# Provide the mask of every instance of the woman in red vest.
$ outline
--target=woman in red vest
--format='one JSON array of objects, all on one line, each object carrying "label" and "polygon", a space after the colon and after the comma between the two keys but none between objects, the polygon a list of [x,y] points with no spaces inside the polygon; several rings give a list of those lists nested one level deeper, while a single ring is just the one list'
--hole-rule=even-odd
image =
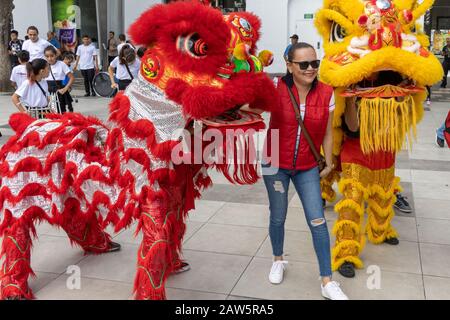
[{"label": "woman in red vest", "polygon": [[[270,155],[263,161],[263,177],[268,192],[270,204],[270,223],[269,232],[273,250],[274,260],[269,276],[270,283],[281,284],[287,263],[283,258],[284,227],[288,206],[288,189],[291,180],[301,200],[307,221],[312,234],[314,248],[319,262],[322,294],[325,298],[336,300],[344,300],[348,299],[340,288],[338,283],[332,280],[330,249],[330,238],[325,218],[321,195],[320,178],[330,173],[332,169],[332,122],[334,106],[334,97],[332,88],[318,81],[317,76],[320,62],[313,47],[305,43],[298,43],[293,45],[288,54],[287,67],[289,71],[278,83],[279,105],[277,109],[272,112],[267,138],[267,150],[278,147],[272,144],[279,143],[279,162]],[[318,165],[296,117],[301,114],[305,127],[311,137],[317,151],[323,147],[327,165],[323,171],[319,173]],[[292,101],[288,88],[290,88],[296,103]],[[279,142],[272,138],[278,134]]]}]

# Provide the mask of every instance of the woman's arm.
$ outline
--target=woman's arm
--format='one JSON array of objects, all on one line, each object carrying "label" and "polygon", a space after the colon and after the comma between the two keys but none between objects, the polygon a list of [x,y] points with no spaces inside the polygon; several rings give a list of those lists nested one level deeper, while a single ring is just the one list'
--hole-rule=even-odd
[{"label": "woman's arm", "polygon": [[261,113],[266,112],[264,110],[255,108],[251,108],[250,109],[249,104],[247,104],[243,106],[240,109],[240,110],[247,111],[259,114],[263,114]]},{"label": "woman's arm", "polygon": [[357,132],[359,129],[358,108],[356,102],[356,97],[351,97],[353,98],[346,99],[346,106],[344,118],[347,126],[349,130],[353,132]]},{"label": "woman's arm", "polygon": [[115,81],[114,76],[114,72],[112,67],[110,66],[109,65],[108,70],[109,75],[111,82],[111,87],[113,88],[117,88],[118,86],[116,82]]},{"label": "woman's arm", "polygon": [[23,105],[22,105],[20,101],[20,98],[15,92],[12,96],[12,101],[19,111],[25,113],[26,111],[26,110]]},{"label": "woman's arm", "polygon": [[326,132],[323,143],[323,149],[326,162],[326,167],[320,174],[321,177],[325,177],[327,175],[332,171],[333,167],[333,157],[332,153],[333,149],[333,132],[332,128],[333,124],[334,111],[333,111],[329,113],[329,115]]}]

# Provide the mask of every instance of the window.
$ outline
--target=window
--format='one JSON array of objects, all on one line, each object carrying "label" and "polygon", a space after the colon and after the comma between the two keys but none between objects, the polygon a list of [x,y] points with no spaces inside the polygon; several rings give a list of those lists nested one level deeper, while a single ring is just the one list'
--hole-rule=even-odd
[{"label": "window", "polygon": [[[201,1],[208,2],[214,7],[219,8],[220,8],[223,13],[227,13],[241,11],[245,11],[246,7],[246,0],[203,0]],[[179,0],[165,0],[164,3],[168,3],[177,1]]]}]

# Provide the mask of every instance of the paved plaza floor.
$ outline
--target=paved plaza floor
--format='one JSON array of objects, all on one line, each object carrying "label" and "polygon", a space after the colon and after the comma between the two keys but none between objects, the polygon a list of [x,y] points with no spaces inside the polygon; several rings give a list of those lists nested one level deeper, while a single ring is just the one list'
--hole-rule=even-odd
[{"label": "paved plaza floor", "polygon": [[[196,210],[190,213],[184,244],[184,255],[193,268],[188,272],[170,277],[167,286],[168,299],[321,299],[318,266],[312,245],[311,237],[298,196],[291,187],[288,216],[286,226],[285,257],[289,262],[284,282],[277,286],[269,284],[268,275],[271,265],[271,248],[268,233],[268,200],[265,188],[262,182],[252,186],[233,186],[217,173],[212,172],[214,186],[204,193],[202,200],[196,202]],[[398,155],[396,174],[401,177],[404,192],[414,209],[413,214],[398,214],[392,222],[400,234],[400,244],[396,246],[367,244],[361,256],[367,269],[358,270],[355,279],[346,279],[335,273],[335,280],[339,281],[350,299],[450,299],[450,148],[440,149],[434,144],[435,130],[443,122],[450,107],[450,89],[435,90],[439,102],[433,102],[418,128],[417,140],[412,149],[403,151]],[[133,228],[114,235],[114,240],[122,244],[121,252],[98,256],[84,255],[79,248],[71,246],[64,232],[44,223],[38,226],[38,236],[32,252],[32,266],[38,278],[29,281],[37,299],[131,299],[139,238],[133,238]],[[79,98],[79,103],[75,105],[76,111],[106,119],[108,99],[99,98]],[[7,124],[8,117],[14,110],[8,96],[0,96],[0,129],[3,135],[0,144],[4,144],[6,140],[12,133]],[[80,266],[81,273],[81,288],[73,290],[67,288],[67,268],[72,265]],[[332,204],[328,204],[325,212],[330,231],[336,218]],[[374,270],[380,270],[379,287],[370,289],[371,276]]]}]

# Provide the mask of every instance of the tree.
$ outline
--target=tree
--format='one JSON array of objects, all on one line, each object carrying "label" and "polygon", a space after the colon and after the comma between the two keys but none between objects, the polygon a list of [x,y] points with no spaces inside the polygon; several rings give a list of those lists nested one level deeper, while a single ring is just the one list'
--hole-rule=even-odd
[{"label": "tree", "polygon": [[0,92],[6,92],[11,90],[11,85],[9,80],[10,76],[11,66],[7,48],[9,40],[12,17],[13,4],[13,0],[1,0],[0,3]]}]

